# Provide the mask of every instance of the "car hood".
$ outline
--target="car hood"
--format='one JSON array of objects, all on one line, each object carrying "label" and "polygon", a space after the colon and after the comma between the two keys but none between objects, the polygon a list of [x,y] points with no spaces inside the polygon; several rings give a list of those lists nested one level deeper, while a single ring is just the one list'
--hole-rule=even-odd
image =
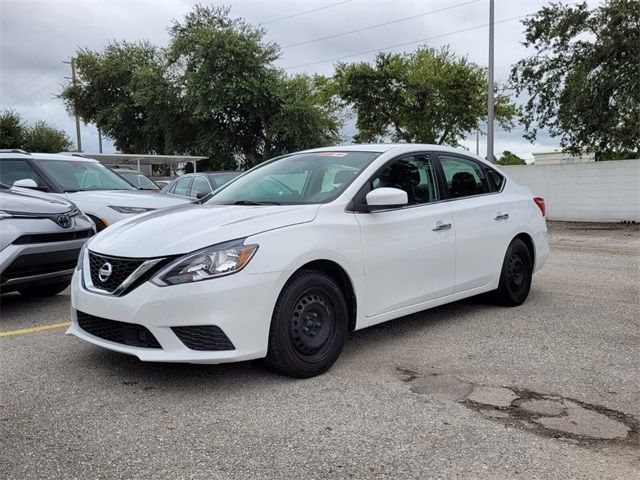
[{"label": "car hood", "polygon": [[68,212],[75,207],[73,204],[65,199],[27,188],[12,187],[8,189],[0,189],[0,210],[15,213],[26,214],[33,213],[43,215],[53,215]]},{"label": "car hood", "polygon": [[181,205],[190,203],[189,199],[161,194],[157,192],[136,190],[95,190],[89,191],[70,192],[66,194],[68,198],[81,205],[84,201],[109,205],[118,206],[148,208],[158,209],[177,205]]},{"label": "car hood", "polygon": [[89,249],[98,253],[122,257],[147,258],[188,253],[215,244],[249,236],[269,230],[312,221],[317,213],[320,205],[262,206],[215,205],[196,205],[190,204],[135,216],[115,224],[101,232],[90,242]]}]

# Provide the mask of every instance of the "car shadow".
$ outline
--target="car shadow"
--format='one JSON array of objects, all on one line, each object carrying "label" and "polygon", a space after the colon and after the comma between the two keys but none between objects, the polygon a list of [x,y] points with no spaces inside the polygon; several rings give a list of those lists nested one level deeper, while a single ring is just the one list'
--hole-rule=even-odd
[{"label": "car shadow", "polygon": [[[176,391],[202,391],[202,389],[214,391],[223,385],[226,392],[241,391],[249,381],[255,389],[271,389],[301,381],[272,373],[266,367],[263,360],[256,360],[225,364],[188,364],[143,362],[132,356],[111,351],[83,343],[81,349],[74,357],[80,356],[80,368],[93,375],[109,377],[124,386],[146,391],[169,393]],[[368,328],[351,333],[348,338],[344,350],[338,363],[348,362],[356,357],[367,355],[380,346],[380,340],[401,342],[409,339],[423,331],[445,323],[466,321],[467,314],[481,310],[495,308],[480,299],[471,298],[403,317]],[[325,376],[340,375],[335,366],[322,376],[304,380],[306,382],[322,382]]]}]

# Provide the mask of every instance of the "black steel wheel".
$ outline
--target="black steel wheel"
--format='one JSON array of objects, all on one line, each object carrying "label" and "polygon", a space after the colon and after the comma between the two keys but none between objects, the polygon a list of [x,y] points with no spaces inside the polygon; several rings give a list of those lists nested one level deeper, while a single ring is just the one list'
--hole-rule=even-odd
[{"label": "black steel wheel", "polygon": [[517,306],[522,304],[526,299],[530,290],[532,279],[533,265],[531,255],[528,248],[522,240],[518,239],[514,239],[510,244],[505,255],[498,288],[493,294],[494,298],[500,303],[507,306]]},{"label": "black steel wheel", "polygon": [[342,351],[348,328],[348,311],[343,293],[334,280],[322,272],[309,270],[297,272],[286,284],[278,299],[272,318],[266,362],[271,369],[284,375],[300,378],[311,377],[323,373],[331,367]]}]

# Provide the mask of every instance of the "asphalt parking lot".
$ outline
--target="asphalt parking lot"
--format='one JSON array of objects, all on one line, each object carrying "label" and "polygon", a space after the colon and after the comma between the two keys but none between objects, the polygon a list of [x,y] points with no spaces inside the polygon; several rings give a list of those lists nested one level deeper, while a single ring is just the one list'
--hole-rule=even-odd
[{"label": "asphalt parking lot", "polygon": [[525,305],[510,310],[473,299],[434,309],[352,334],[339,361],[326,375],[308,380],[293,380],[269,374],[258,361],[218,366],[146,364],[134,358],[109,352],[63,335],[68,316],[68,292],[47,300],[26,300],[15,294],[3,295],[0,306],[0,478],[490,478],[640,478],[640,227],[553,223],[551,230],[552,255],[543,270],[535,275],[531,295]]}]

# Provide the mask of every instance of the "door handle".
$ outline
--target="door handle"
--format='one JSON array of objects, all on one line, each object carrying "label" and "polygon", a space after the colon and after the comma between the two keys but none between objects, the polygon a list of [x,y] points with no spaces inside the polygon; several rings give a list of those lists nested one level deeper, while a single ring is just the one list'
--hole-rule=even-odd
[{"label": "door handle", "polygon": [[503,220],[505,220],[509,218],[509,214],[504,214],[498,213],[494,219],[494,220],[498,221]]},{"label": "door handle", "polygon": [[452,228],[452,224],[450,223],[446,223],[438,222],[432,229],[432,231],[441,231],[448,230]]}]

